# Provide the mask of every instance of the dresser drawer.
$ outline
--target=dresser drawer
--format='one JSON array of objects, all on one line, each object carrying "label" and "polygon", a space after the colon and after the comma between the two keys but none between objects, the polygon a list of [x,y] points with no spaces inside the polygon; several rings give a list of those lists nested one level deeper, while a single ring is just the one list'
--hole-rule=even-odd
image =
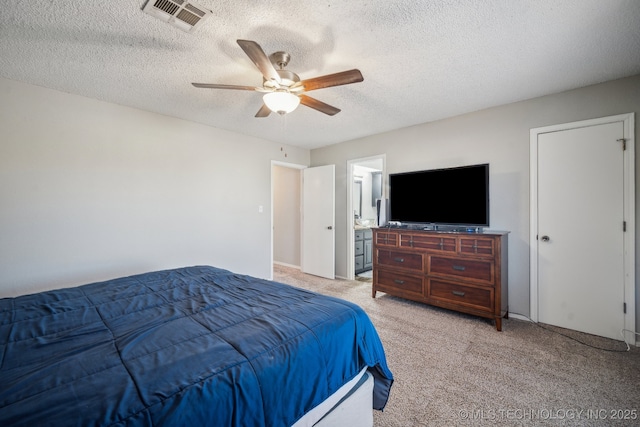
[{"label": "dresser drawer", "polygon": [[375,244],[377,246],[391,246],[395,247],[398,243],[398,234],[394,232],[377,232],[374,234]]},{"label": "dresser drawer", "polygon": [[405,248],[443,251],[452,253],[456,251],[456,241],[455,237],[447,236],[435,236],[416,234],[404,234],[400,234],[400,239],[399,246]]},{"label": "dresser drawer", "polygon": [[377,286],[382,290],[390,288],[396,290],[396,289],[407,293],[411,293],[421,297],[423,296],[423,278],[391,272],[392,271],[379,270],[377,273]]},{"label": "dresser drawer", "polygon": [[363,255],[364,253],[364,241],[362,240],[358,241],[355,241],[354,246],[355,255]]},{"label": "dresser drawer", "polygon": [[428,265],[428,274],[442,276],[468,279],[488,285],[493,285],[495,272],[494,263],[492,260],[476,260],[460,258],[453,258],[437,256],[429,256]]},{"label": "dresser drawer", "polygon": [[460,253],[463,254],[478,255],[482,255],[490,257],[494,257],[495,253],[494,240],[492,239],[481,238],[461,237],[460,240]]},{"label": "dresser drawer", "polygon": [[428,297],[433,299],[467,306],[476,309],[492,312],[494,300],[494,288],[468,286],[434,279],[430,279],[428,286]]},{"label": "dresser drawer", "polygon": [[418,253],[398,252],[399,251],[383,250],[377,250],[377,262],[379,265],[418,271],[419,272],[423,272],[423,255]]},{"label": "dresser drawer", "polygon": [[356,241],[360,241],[364,240],[364,230],[355,230],[354,235],[354,240]]}]

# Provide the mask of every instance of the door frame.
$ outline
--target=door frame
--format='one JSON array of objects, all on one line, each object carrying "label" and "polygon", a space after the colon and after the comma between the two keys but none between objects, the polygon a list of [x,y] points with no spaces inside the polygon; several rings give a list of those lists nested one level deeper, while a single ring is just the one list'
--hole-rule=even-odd
[{"label": "door frame", "polygon": [[624,169],[623,180],[624,205],[623,212],[626,223],[626,231],[624,235],[624,301],[626,305],[626,312],[624,316],[624,329],[620,334],[627,343],[636,343],[635,275],[635,156],[634,113],[627,113],[618,115],[537,128],[530,129],[530,317],[532,321],[538,323],[538,227],[538,185],[538,136],[542,134],[618,122],[623,122],[623,130],[626,148],[623,154]]},{"label": "door frame", "polygon": [[355,280],[355,251],[354,247],[355,243],[354,232],[355,231],[353,217],[353,192],[354,170],[354,166],[360,163],[368,162],[374,160],[382,160],[382,176],[383,180],[382,187],[382,197],[386,198],[386,188],[384,178],[386,174],[386,153],[357,159],[347,160],[347,176],[346,181],[347,192],[346,211],[347,255],[347,260],[346,265],[347,269],[346,280]]}]

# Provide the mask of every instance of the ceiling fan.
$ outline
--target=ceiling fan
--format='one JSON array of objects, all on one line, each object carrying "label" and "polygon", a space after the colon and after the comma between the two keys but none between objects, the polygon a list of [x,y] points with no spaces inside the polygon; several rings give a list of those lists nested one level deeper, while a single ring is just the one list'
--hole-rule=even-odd
[{"label": "ceiling fan", "polygon": [[331,116],[335,115],[342,110],[304,94],[310,91],[329,87],[355,83],[363,81],[363,77],[360,71],[355,69],[308,79],[301,80],[297,74],[285,69],[291,57],[287,52],[278,51],[268,57],[258,43],[248,40],[238,40],[236,41],[261,72],[263,76],[263,83],[262,87],[220,84],[198,83],[191,83],[195,87],[202,88],[245,90],[256,91],[266,93],[263,97],[263,105],[254,117],[267,117],[272,112],[284,115],[294,110],[301,104]]}]

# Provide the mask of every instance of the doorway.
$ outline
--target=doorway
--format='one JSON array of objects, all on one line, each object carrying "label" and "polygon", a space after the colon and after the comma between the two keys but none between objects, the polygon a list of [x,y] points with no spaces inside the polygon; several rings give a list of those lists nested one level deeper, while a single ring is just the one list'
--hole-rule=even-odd
[{"label": "doorway", "polygon": [[301,225],[301,202],[302,204],[301,170],[308,166],[276,161],[272,161],[271,174],[271,265],[270,279],[273,280],[273,263],[299,269],[302,261],[300,257],[302,236]]},{"label": "doorway", "polygon": [[[374,156],[347,161],[347,210],[346,214],[347,222],[347,280],[354,280],[356,276],[356,242],[355,237],[356,227],[361,230],[376,226],[376,200],[384,197],[386,192],[384,182],[386,162],[386,154]],[[365,250],[366,246],[366,239],[357,245]],[[361,256],[366,259],[366,253]]]},{"label": "doorway", "polygon": [[335,275],[335,169],[333,165],[314,167],[276,161],[272,161],[271,174],[271,264],[270,279],[273,279],[274,263],[299,269],[303,272],[333,279]]},{"label": "doorway", "polygon": [[635,260],[634,251],[635,243],[633,114],[534,129],[531,132],[531,320],[619,340],[635,341]]}]

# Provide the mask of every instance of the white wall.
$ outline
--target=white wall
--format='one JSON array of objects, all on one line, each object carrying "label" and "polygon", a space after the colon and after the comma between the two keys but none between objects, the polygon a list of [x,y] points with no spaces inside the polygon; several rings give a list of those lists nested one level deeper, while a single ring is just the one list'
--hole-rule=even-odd
[{"label": "white wall", "polygon": [[0,298],[58,287],[63,287],[153,270],[189,265],[208,264],[268,279],[271,272],[271,160],[309,164],[309,151],[237,134],[190,122],[7,80],[0,78]]},{"label": "white wall", "polygon": [[294,168],[274,165],[273,170],[273,213],[273,240],[274,262],[300,268],[301,238],[301,170]]},{"label": "white wall", "polygon": [[[636,139],[640,109],[640,75],[584,88],[493,108],[448,119],[415,126],[310,151],[312,166],[336,164],[336,275],[346,276],[347,237],[346,232],[346,166],[348,160],[386,153],[386,173],[389,173],[490,162],[491,229],[510,231],[509,240],[509,303],[511,312],[529,316],[529,130],[533,128],[631,112],[636,112]],[[636,306],[640,308],[640,293],[636,284]],[[636,204],[640,203],[640,197],[636,194]],[[640,270],[640,261],[635,268]],[[637,160],[636,170],[640,171]]]}]

